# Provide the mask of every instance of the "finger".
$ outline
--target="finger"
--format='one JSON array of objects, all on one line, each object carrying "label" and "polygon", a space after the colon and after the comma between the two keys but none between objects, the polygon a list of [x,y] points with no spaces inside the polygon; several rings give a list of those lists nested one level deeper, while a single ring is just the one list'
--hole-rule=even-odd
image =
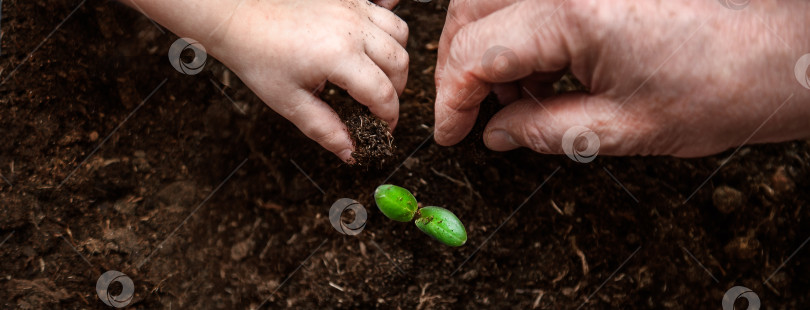
[{"label": "finger", "polygon": [[[365,51],[369,58],[377,64],[385,73],[393,85],[398,95],[400,95],[404,89],[407,81],[409,65],[409,56],[406,50],[401,46],[392,38],[386,36],[386,38],[375,40],[365,40]],[[388,36],[381,30],[377,29],[381,35]]]},{"label": "finger", "polygon": [[[468,24],[461,29],[453,39],[449,49],[445,68],[436,74],[437,93],[436,104],[436,129],[435,138],[438,144],[451,145],[463,139],[472,127],[480,103],[488,92],[490,83],[500,83],[518,80],[536,71],[547,72],[555,72],[566,67],[569,61],[567,42],[563,37],[561,17],[556,12],[554,4],[544,1],[526,1],[516,3],[477,21]],[[473,91],[481,88],[488,91],[482,93]],[[456,96],[452,94],[474,94],[470,96]],[[511,23],[503,23],[508,19]],[[539,20],[542,26],[538,27]]]},{"label": "finger", "polygon": [[[520,100],[502,109],[490,120],[484,132],[484,141],[487,147],[496,151],[506,151],[521,147],[527,147],[539,153],[550,154],[569,154],[573,152],[586,156],[599,154],[610,155],[630,155],[647,152],[635,147],[647,138],[638,137],[646,132],[652,132],[652,126],[638,115],[616,110],[618,103],[600,96],[595,96],[584,93],[569,93],[554,97],[540,103],[530,99]],[[585,142],[577,137],[584,137]]]},{"label": "finger", "polygon": [[[472,128],[478,115],[480,102],[487,96],[491,89],[491,84],[480,84],[477,88],[471,89],[459,89],[455,94],[437,93],[434,109],[435,121],[434,139],[437,144],[447,146],[453,145],[461,141]],[[449,102],[453,103],[464,102],[473,102],[476,104],[471,104],[464,106],[456,104],[446,104]]]},{"label": "finger", "polygon": [[397,15],[385,8],[374,5],[368,5],[369,20],[396,40],[404,48],[407,44],[409,31],[407,23],[397,16]]},{"label": "finger", "polygon": [[442,31],[439,43],[439,51],[436,71],[441,70],[447,55],[447,48],[441,47],[448,47],[452,39],[460,28],[469,23],[485,17],[494,12],[521,0],[491,0],[486,1],[474,0],[457,0],[451,2],[448,8],[444,27]]},{"label": "finger", "polygon": [[[303,89],[298,89],[289,96],[285,96],[290,100],[282,103],[277,107],[269,106],[282,116],[289,120],[308,137],[316,142],[329,151],[334,153],[342,160],[347,163],[353,162],[352,153],[354,149],[352,141],[344,124],[331,107],[308,91]],[[271,102],[266,99],[265,102]]]},{"label": "finger", "polygon": [[393,9],[399,2],[399,0],[374,0],[373,2],[376,4],[389,10]]},{"label": "finger", "polygon": [[388,123],[391,130],[394,129],[398,120],[399,106],[399,101],[396,90],[386,74],[366,55],[357,55],[354,61],[347,62],[338,64],[333,73],[328,79],[333,83],[346,90],[355,99],[362,104],[368,107],[371,112],[382,120]]}]

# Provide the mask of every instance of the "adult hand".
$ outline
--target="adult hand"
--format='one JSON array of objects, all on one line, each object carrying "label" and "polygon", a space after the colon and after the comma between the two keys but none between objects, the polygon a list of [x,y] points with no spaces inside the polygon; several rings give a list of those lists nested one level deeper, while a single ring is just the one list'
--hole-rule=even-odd
[{"label": "adult hand", "polygon": [[[435,106],[436,122],[435,140],[441,145],[452,145],[464,138],[474,124],[480,102],[494,88],[500,100],[507,105],[491,119],[485,130],[484,141],[489,148],[499,152],[525,146],[541,153],[563,153],[563,136],[571,127],[584,126],[595,132],[600,140],[599,153],[608,155],[665,154],[686,157],[709,155],[741,144],[782,141],[810,136],[810,90],[798,82],[794,69],[803,54],[810,52],[809,2],[796,0],[775,2],[755,1],[735,7],[733,1],[688,1],[502,0],[488,1],[459,0],[451,2],[440,44],[436,73],[437,95]],[[549,87],[568,68],[591,92],[553,95]]]}]

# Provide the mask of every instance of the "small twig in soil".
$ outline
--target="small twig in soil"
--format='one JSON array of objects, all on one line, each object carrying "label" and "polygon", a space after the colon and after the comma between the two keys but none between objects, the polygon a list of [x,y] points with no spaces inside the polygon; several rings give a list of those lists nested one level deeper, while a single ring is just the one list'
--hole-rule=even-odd
[{"label": "small twig in soil", "polygon": [[475,190],[471,183],[464,172],[464,171],[459,165],[456,161],[455,166],[459,172],[460,172],[464,179],[465,184],[466,182],[466,187],[469,189],[472,194],[475,194],[481,201],[485,200],[483,198],[477,190]]},{"label": "small twig in soil", "polygon": [[159,281],[159,283],[155,285],[153,289],[150,292],[150,294],[153,294],[159,290],[164,286],[166,280],[170,279],[175,273],[171,273]]},{"label": "small twig in soil", "polygon": [[446,179],[458,185],[463,187],[467,187],[467,184],[459,180],[453,178],[446,174],[442,173],[431,167],[430,169],[437,175]]},{"label": "small twig in soil", "polygon": [[327,283],[332,287],[342,292],[344,292],[345,291],[343,287],[341,287],[334,283],[330,281]]},{"label": "small twig in soil", "polygon": [[83,295],[78,292],[74,292],[76,296],[77,296],[87,305],[89,305],[89,303]]},{"label": "small twig in soil", "polygon": [[570,240],[571,240],[571,243],[572,247],[581,261],[583,273],[583,275],[587,275],[589,272],[589,267],[584,254],[578,247],[576,243],[576,237],[572,236]]},{"label": "small twig in soil", "polygon": [[516,292],[517,293],[533,294],[537,294],[537,296],[534,301],[532,307],[532,309],[536,309],[539,305],[541,300],[545,293],[545,291],[543,290],[537,289],[531,290],[521,289],[517,289]]},{"label": "small twig in soil", "polygon": [[560,215],[564,215],[563,211],[561,210],[553,200],[550,200],[551,205]]},{"label": "small twig in soil", "polygon": [[567,268],[563,271],[565,272],[560,273],[556,278],[552,279],[551,283],[556,285],[556,283],[563,279],[568,273],[569,270]]},{"label": "small twig in soil", "polygon": [[453,178],[448,175],[438,171],[432,167],[430,169],[437,175],[446,179],[459,186],[467,188],[470,192],[483,201],[483,198],[478,191],[475,190],[469,180],[460,168],[459,168],[465,181],[461,181],[457,179]]},{"label": "small twig in soil", "polygon": [[541,300],[544,295],[545,292],[543,290],[539,290],[537,298],[534,301],[532,307],[532,309],[536,309],[539,305]]},{"label": "small twig in soil", "polygon": [[428,283],[422,287],[422,291],[420,296],[419,299],[419,303],[416,308],[417,310],[422,309],[423,309],[424,306],[429,305],[427,306],[432,305],[432,299],[436,299],[441,297],[438,295],[426,295],[426,291],[427,289],[431,284],[432,283]]}]

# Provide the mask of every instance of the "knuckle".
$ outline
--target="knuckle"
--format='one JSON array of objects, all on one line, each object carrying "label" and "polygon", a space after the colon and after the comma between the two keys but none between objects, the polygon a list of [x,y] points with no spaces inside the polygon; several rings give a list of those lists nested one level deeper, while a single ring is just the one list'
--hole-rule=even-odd
[{"label": "knuckle", "polygon": [[348,40],[345,38],[336,36],[326,41],[326,47],[332,50],[337,52],[331,55],[335,58],[340,57],[344,57],[345,53],[352,52],[358,50],[357,40]]},{"label": "knuckle", "polygon": [[448,51],[447,64],[450,67],[456,68],[460,71],[466,71],[468,64],[465,59],[469,50],[475,39],[468,25],[459,30],[455,36],[453,37]]},{"label": "knuckle", "polygon": [[401,18],[397,17],[396,19],[395,17],[396,23],[396,25],[399,32],[398,35],[403,38],[404,38],[404,43],[407,43],[409,35],[409,27],[407,23],[403,20]]},{"label": "knuckle", "polygon": [[405,49],[399,49],[399,50],[395,59],[395,70],[400,73],[407,72],[409,69],[410,60],[409,55]]},{"label": "knuckle", "polygon": [[397,95],[395,90],[393,86],[388,83],[384,83],[383,90],[376,92],[377,96],[375,102],[384,105],[393,102],[397,101]]},{"label": "knuckle", "polygon": [[460,56],[459,52],[469,47],[475,38],[471,35],[471,29],[469,25],[466,25],[460,29],[452,39],[450,46],[450,58],[456,58]]}]

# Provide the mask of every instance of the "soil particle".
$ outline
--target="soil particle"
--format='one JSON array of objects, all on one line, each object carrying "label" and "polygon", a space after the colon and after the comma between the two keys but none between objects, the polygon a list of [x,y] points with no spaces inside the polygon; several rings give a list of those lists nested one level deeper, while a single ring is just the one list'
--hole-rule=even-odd
[{"label": "soil particle", "polygon": [[712,200],[715,207],[721,212],[725,214],[729,214],[740,208],[744,202],[744,197],[743,193],[738,190],[728,186],[720,186],[715,189],[712,195]]},{"label": "soil particle", "polygon": [[231,259],[235,261],[240,261],[249,255],[253,250],[255,246],[255,241],[251,239],[247,239],[249,240],[244,240],[235,244],[231,249]]},{"label": "soil particle", "polygon": [[736,259],[747,260],[754,258],[759,252],[761,247],[759,241],[755,237],[753,233],[749,232],[746,236],[740,236],[733,239],[724,247],[724,251],[729,255],[738,258]]},{"label": "soil particle", "polygon": [[779,166],[770,178],[771,186],[776,193],[777,194],[788,193],[792,191],[795,186],[794,182],[788,174],[785,166]]}]

